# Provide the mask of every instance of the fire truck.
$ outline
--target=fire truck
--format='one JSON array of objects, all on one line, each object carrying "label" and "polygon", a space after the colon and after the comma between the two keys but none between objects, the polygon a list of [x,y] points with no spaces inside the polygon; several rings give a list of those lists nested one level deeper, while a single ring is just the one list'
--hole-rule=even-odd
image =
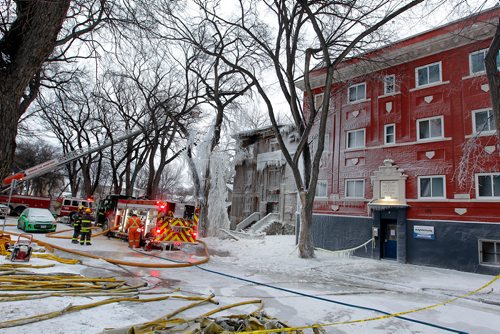
[{"label": "fire truck", "polygon": [[[0,185],[0,202],[10,207],[12,212],[19,215],[26,207],[44,208],[51,209],[51,199],[47,197],[39,197],[24,195],[17,195],[13,194],[14,188],[21,183],[37,177],[62,167],[66,164],[86,155],[99,151],[111,145],[140,134],[144,130],[126,131],[124,135],[103,143],[94,145],[67,153],[61,157],[50,160],[5,178]],[[75,207],[72,198],[69,206],[65,205],[65,198],[57,209],[57,200],[55,204],[56,213],[60,212],[62,216],[71,215]],[[83,203],[83,199],[74,199]],[[9,194],[5,193],[10,190]]]},{"label": "fire truck", "polygon": [[110,224],[110,235],[124,240],[128,239],[127,223],[130,216],[135,213],[141,220],[143,227],[141,233],[141,242],[148,251],[154,248],[162,249],[184,243],[195,243],[198,236],[198,218],[193,205],[164,201],[137,199],[118,199],[116,205],[116,211],[107,217]]},{"label": "fire truck", "polygon": [[69,223],[72,218],[77,214],[80,207],[89,208],[93,209],[94,204],[92,199],[88,198],[84,199],[85,198],[67,197],[60,197],[56,199],[52,209],[54,214],[57,216],[57,220],[63,223]]},{"label": "fire truck", "polygon": [[20,215],[24,209],[28,207],[35,208],[43,208],[50,209],[51,205],[51,198],[47,197],[30,196],[22,195],[12,195],[9,202],[9,196],[0,194],[0,203],[9,206],[11,214]]}]

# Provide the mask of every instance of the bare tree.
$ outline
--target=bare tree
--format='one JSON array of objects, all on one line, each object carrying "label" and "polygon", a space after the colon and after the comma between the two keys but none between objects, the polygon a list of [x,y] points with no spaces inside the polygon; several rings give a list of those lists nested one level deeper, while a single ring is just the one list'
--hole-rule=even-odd
[{"label": "bare tree", "polygon": [[[41,140],[35,141],[21,141],[17,147],[15,160],[13,165],[16,171],[24,170],[47,161],[56,157],[57,152],[56,148]],[[36,196],[45,196],[56,197],[60,195],[59,190],[63,187],[64,181],[64,175],[59,171],[53,171],[40,178],[32,179],[23,184],[24,189],[21,190],[25,193]]]},{"label": "bare tree", "polygon": [[500,19],[496,30],[496,31],[485,58],[485,63],[486,71],[490,88],[490,93],[495,121],[495,125],[497,130],[498,144],[500,150],[500,79],[498,67],[498,59],[500,51]]},{"label": "bare tree", "polygon": [[44,75],[43,66],[50,59],[59,62],[65,61],[79,57],[78,52],[70,54],[69,50],[76,40],[83,41],[85,36],[99,27],[105,20],[112,1],[102,0],[79,0],[27,1],[16,0],[4,2],[0,6],[0,122],[4,135],[0,137],[0,179],[9,174],[15,151],[18,121],[38,95]]},{"label": "bare tree", "polygon": [[[324,141],[328,112],[319,112],[329,110],[335,73],[340,63],[348,57],[355,55],[371,44],[381,41],[376,33],[380,27],[407,10],[423,2],[423,0],[407,1],[356,1],[342,2],[319,0],[290,1],[286,0],[263,1],[239,0],[234,11],[239,15],[227,17],[219,10],[217,1],[200,0],[196,1],[203,13],[203,20],[209,20],[219,31],[232,32],[229,36],[224,35],[224,40],[235,40],[244,45],[258,45],[257,52],[253,53],[254,62],[252,66],[237,64],[229,57],[204,50],[251,79],[265,104],[277,139],[287,162],[291,168],[298,191],[301,205],[301,227],[299,241],[300,256],[304,258],[314,257],[314,245],[312,237],[312,213],[320,162],[323,151]],[[280,85],[282,95],[287,102],[294,122],[300,137],[298,146],[293,155],[288,151],[280,131],[271,97],[259,75],[259,60],[272,67],[274,76]],[[320,109],[306,107],[313,106],[313,92],[310,80],[310,72],[314,65],[312,59],[318,59],[322,68],[321,86],[324,86],[324,99]],[[317,151],[311,153],[309,148],[310,136],[313,129],[317,129]],[[306,98],[304,110],[297,81],[303,79]],[[298,62],[304,60],[303,65]]]}]

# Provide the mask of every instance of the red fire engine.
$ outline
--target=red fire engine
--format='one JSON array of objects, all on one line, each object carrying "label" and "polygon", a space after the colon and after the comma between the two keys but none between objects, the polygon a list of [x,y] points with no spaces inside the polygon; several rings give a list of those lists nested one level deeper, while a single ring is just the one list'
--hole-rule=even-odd
[{"label": "red fire engine", "polygon": [[116,207],[116,211],[112,214],[108,216],[111,228],[110,235],[127,240],[128,234],[126,229],[128,218],[135,213],[141,219],[143,227],[140,237],[148,250],[154,247],[163,249],[167,246],[183,243],[192,243],[196,242],[198,235],[197,229],[198,225],[198,219],[193,205],[163,201],[133,199],[118,199]]},{"label": "red fire engine", "polygon": [[[11,208],[12,212],[19,215],[25,208],[30,207],[51,209],[51,199],[47,197],[39,197],[23,195],[17,195],[13,194],[14,188],[21,183],[37,177],[62,167],[68,163],[87,155],[101,150],[107,147],[131,137],[136,136],[144,131],[141,129],[139,130],[127,132],[123,135],[112,140],[109,140],[101,144],[92,145],[85,149],[78,149],[66,154],[61,157],[50,160],[5,178],[0,185],[0,193],[4,193],[0,196],[0,203],[7,205]],[[62,216],[66,216],[76,211],[79,205],[73,205],[73,200],[81,201],[83,206],[87,206],[83,203],[84,199],[71,198],[70,205],[65,205],[66,199],[63,198],[59,209],[56,201],[54,206],[57,214]],[[10,190],[10,195],[4,192]]]},{"label": "red fire engine", "polygon": [[0,195],[0,203],[10,206],[11,213],[18,215],[27,207],[38,208],[43,208],[50,209],[51,205],[51,199],[48,197],[29,196],[21,195],[12,195],[9,203],[9,195]]}]

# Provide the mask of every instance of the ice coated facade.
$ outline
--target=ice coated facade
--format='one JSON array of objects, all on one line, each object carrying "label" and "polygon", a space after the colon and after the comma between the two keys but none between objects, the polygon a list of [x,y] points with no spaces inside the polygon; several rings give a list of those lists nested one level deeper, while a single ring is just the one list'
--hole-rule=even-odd
[{"label": "ice coated facade", "polygon": [[[297,198],[296,186],[290,169],[287,165],[271,126],[259,129],[242,132],[236,135],[239,146],[234,179],[230,220],[232,229],[245,229],[251,226],[252,232],[265,232],[275,234],[288,234],[293,233],[295,227]],[[297,142],[293,127],[288,125],[279,127],[289,151],[294,153]]]},{"label": "ice coated facade", "polygon": [[[360,59],[345,61],[339,68],[332,91],[325,145],[324,162],[321,167],[314,210],[314,240],[317,247],[335,250],[355,247],[374,237],[373,247],[357,250],[356,255],[374,258],[392,259],[402,263],[443,267],[467,271],[496,274],[500,273],[500,153],[483,59],[495,32],[500,11],[497,7],[400,41],[366,54]],[[310,74],[315,101],[322,101],[325,70],[318,69]],[[464,160],[464,144],[468,144],[470,155]]]}]

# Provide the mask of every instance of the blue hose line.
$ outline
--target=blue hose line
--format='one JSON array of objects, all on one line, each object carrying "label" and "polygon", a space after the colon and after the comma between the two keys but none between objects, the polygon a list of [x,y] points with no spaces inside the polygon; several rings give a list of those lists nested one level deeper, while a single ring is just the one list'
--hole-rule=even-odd
[{"label": "blue hose line", "polygon": [[[200,265],[192,265],[196,267],[201,270],[211,273],[258,285],[270,288],[305,297],[319,300],[344,306],[354,308],[380,313],[386,315],[392,314],[375,308],[368,307],[347,303],[325,298],[296,291],[267,284],[224,273],[201,267]],[[468,332],[458,330],[422,321],[401,316],[395,316],[395,318],[412,322],[436,328],[441,329],[445,331],[462,334],[468,334]],[[155,255],[142,252],[132,248],[136,252],[145,255],[169,261],[176,263],[188,263],[190,262],[179,261]]]}]

